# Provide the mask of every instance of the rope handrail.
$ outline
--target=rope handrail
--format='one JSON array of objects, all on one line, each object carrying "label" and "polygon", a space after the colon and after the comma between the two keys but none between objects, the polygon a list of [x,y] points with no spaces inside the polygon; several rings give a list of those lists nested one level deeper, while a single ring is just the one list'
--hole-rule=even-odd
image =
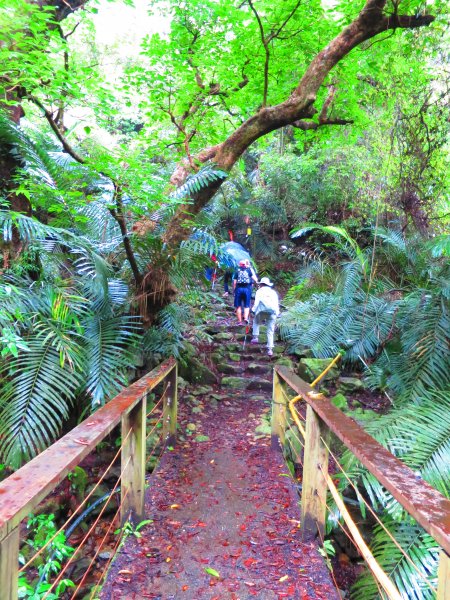
[{"label": "rope handrail", "polygon": [[[440,582],[439,591],[434,588],[428,580],[419,570],[411,558],[387,529],[373,510],[359,492],[356,485],[351,480],[323,437],[320,432],[323,426],[319,425],[320,421],[317,421],[317,416],[321,418],[324,423],[325,427],[334,432],[363,464],[392,494],[407,511],[421,524],[414,511],[409,510],[407,506],[398,498],[392,489],[396,482],[388,481],[393,479],[391,473],[380,473],[379,464],[372,469],[361,457],[364,453],[350,438],[348,431],[340,430],[333,421],[333,417],[336,413],[342,416],[354,426],[350,433],[359,432],[363,431],[366,437],[374,443],[388,455],[392,459],[404,467],[406,467],[359,427],[349,419],[326,398],[320,394],[316,393],[313,389],[317,384],[336,363],[342,357],[339,353],[330,363],[324,371],[309,385],[283,367],[275,367],[276,375],[293,389],[297,392],[297,396],[291,399],[288,398],[284,387],[274,383],[274,400],[275,404],[279,404],[280,397],[284,398],[285,406],[288,406],[291,416],[300,434],[305,441],[304,446],[296,434],[287,416],[283,416],[284,426],[285,429],[289,428],[296,439],[303,447],[306,451],[306,445],[308,445],[308,452],[311,452],[311,440],[306,435],[313,435],[317,445],[319,439],[322,446],[333,459],[340,470],[357,493],[358,498],[362,498],[364,503],[395,544],[434,594],[437,593],[442,595],[442,587]],[[326,487],[330,492],[339,511],[344,521],[353,537],[351,538],[368,565],[373,575],[381,597],[385,596],[383,595],[382,590],[387,594],[388,598],[395,600],[401,600],[401,596],[396,587],[387,574],[383,571],[374,557],[360,534],[357,526],[350,515],[338,490],[328,472],[327,466],[328,458],[323,465],[321,457],[317,462],[317,468],[321,471],[323,480],[326,484]],[[319,489],[315,489],[315,496],[318,500],[322,508],[324,516],[326,509],[331,510],[326,501],[322,484]],[[307,413],[307,420],[298,411],[296,405],[303,398],[313,412]],[[317,422],[317,425],[309,425],[306,427],[315,427],[316,430],[314,434],[312,428],[308,434],[299,418],[300,416],[305,423],[310,423],[310,419]],[[437,495],[438,499],[446,501],[447,500],[427,484],[424,486],[427,493],[430,489]],[[444,517],[444,531],[450,515],[450,502]],[[319,527],[319,521],[315,521],[320,536],[323,529],[323,523]],[[382,466],[386,467],[386,456],[382,456]],[[304,510],[308,510],[306,507],[309,501],[303,507],[303,496],[302,498],[302,515]],[[286,437],[286,441],[297,455],[297,454]],[[425,527],[424,528],[429,534],[434,535],[430,530]],[[277,393],[278,403],[275,394],[275,389],[280,389]],[[317,518],[321,521],[322,517],[317,512]],[[404,479],[406,473],[401,473],[401,479]],[[446,546],[442,544],[443,552],[447,550]],[[391,483],[391,488],[385,482],[386,480]],[[392,469],[392,465],[388,462],[387,466]],[[309,460],[315,455],[309,455]],[[301,458],[297,456],[301,463],[303,465]],[[344,530],[346,534],[350,537],[350,534]],[[313,459],[314,460],[318,459],[318,455]],[[333,422],[334,428],[330,422]],[[444,540],[447,538],[444,534]],[[330,412],[335,414],[329,415]],[[316,417],[312,418],[315,413]],[[436,539],[436,535],[432,536]]]},{"label": "rope handrail", "polygon": [[274,369],[278,376],[288,384],[298,395],[294,400],[303,399],[329,428],[353,453],[358,459],[380,482],[418,523],[427,531],[448,554],[450,553],[450,501],[422,479],[418,481],[414,472],[374,439],[349,417],[348,417],[321,394],[316,392],[313,388],[284,366],[276,365]]},{"label": "rope handrail", "polygon": [[[144,510],[144,499],[146,463],[145,456],[146,443],[149,437],[162,422],[162,444],[158,443],[153,452],[160,449],[160,456],[167,444],[175,444],[176,435],[177,403],[177,361],[171,357],[119,394],[46,450],[0,484],[0,566],[2,590],[1,597],[16,599],[18,594],[17,577],[19,572],[18,562],[20,542],[20,523],[48,494],[52,492],[77,465],[116,427],[121,424],[121,445],[93,488],[65,522],[28,561],[19,571],[26,570],[40,554],[49,548],[56,537],[67,528],[70,521],[74,521],[72,528],[78,521],[79,517],[75,518],[93,495],[121,454],[121,473],[111,493],[103,498],[106,502],[94,523],[44,595],[48,597],[55,588],[86,542],[114,495],[120,491],[121,497],[118,512],[122,523],[141,520]],[[164,389],[158,401],[147,408],[147,395],[164,381]],[[147,428],[151,429],[147,436]]]},{"label": "rope handrail", "polygon": [[0,484],[1,503],[0,508],[0,539],[6,537],[35,506],[78,464],[107,435],[119,424],[123,415],[129,413],[137,404],[145,394],[155,388],[176,366],[176,360],[171,358],[127,388],[75,428]]},{"label": "rope handrail", "polygon": [[[82,501],[75,509],[65,522],[46,542],[19,570],[19,573],[24,572],[36,559],[39,556],[46,550],[57,536],[66,529],[68,524],[73,521],[75,517],[80,511],[83,506],[85,506],[88,501],[94,494],[116,461],[120,454],[122,448],[120,447],[94,486]],[[126,436],[128,438],[131,433],[131,429]]]},{"label": "rope handrail", "polygon": [[[375,580],[379,580],[381,585],[390,598],[401,600],[401,597],[384,572],[380,567],[365,543],[339,494],[338,490],[329,474],[324,471],[322,466],[319,465],[328,487],[337,506],[347,526],[354,536],[357,541],[356,546],[374,574]],[[329,453],[350,484],[374,517],[378,523],[385,531],[406,559],[433,593],[437,591],[423,575],[409,555],[405,551],[391,533],[385,526],[368,503],[361,495],[357,488],[343,468],[339,461],[326,442],[321,435],[321,440]],[[299,420],[300,415],[297,411],[295,405],[298,401],[302,399],[302,395],[298,395],[288,402],[291,415],[301,435],[306,439],[306,432],[302,424]],[[287,422],[287,426],[293,433],[298,442],[304,446],[294,431],[291,425]],[[316,383],[323,377],[319,376],[315,382]],[[319,494],[318,496],[319,500],[323,500]],[[325,503],[330,513],[330,507]]]}]

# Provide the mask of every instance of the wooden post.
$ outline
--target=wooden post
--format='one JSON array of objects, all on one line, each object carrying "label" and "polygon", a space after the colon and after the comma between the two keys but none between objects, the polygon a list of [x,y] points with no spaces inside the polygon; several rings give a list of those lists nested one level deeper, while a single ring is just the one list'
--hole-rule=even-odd
[{"label": "wooden post", "polygon": [[169,376],[170,389],[169,400],[170,400],[168,408],[169,425],[168,430],[167,445],[174,446],[176,442],[177,416],[178,410],[178,405],[177,374],[178,368],[176,364]]},{"label": "wooden post", "polygon": [[172,390],[172,382],[169,376],[164,382],[163,393],[163,399],[162,422],[162,442],[163,446],[167,445],[169,444],[168,440],[170,436],[170,413]]},{"label": "wooden post", "polygon": [[18,567],[19,545],[19,527],[16,527],[4,538],[0,542],[0,596],[1,600],[17,600],[18,596]]},{"label": "wooden post", "polygon": [[303,539],[314,537],[318,534],[323,538],[326,512],[326,500],[327,484],[325,475],[328,471],[328,452],[322,441],[321,435],[328,444],[329,431],[327,427],[316,414],[312,407],[308,404],[306,415],[306,432],[304,454],[304,462],[302,484],[301,509],[301,530]]},{"label": "wooden post", "polygon": [[273,389],[272,408],[271,431],[271,445],[272,449],[277,450],[284,447],[285,439],[286,417],[286,398],[283,392],[283,382],[276,371],[274,369],[273,376]]},{"label": "wooden post", "polygon": [[143,520],[144,512],[145,474],[146,456],[146,394],[144,394],[140,402],[129,412],[122,416],[122,437],[123,443],[121,456],[122,464],[121,499],[122,499],[121,518],[122,526],[130,518],[135,524]]},{"label": "wooden post", "polygon": [[450,600],[450,557],[442,548],[439,556],[438,579],[437,600]]}]

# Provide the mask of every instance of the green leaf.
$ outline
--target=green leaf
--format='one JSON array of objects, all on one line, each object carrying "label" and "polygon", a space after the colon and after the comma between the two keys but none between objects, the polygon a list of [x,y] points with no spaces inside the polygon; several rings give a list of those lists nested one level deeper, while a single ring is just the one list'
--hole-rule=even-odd
[{"label": "green leaf", "polygon": [[220,573],[219,575],[218,571],[213,568],[209,567],[207,567],[204,569],[206,573],[214,577],[219,578],[220,578]]}]

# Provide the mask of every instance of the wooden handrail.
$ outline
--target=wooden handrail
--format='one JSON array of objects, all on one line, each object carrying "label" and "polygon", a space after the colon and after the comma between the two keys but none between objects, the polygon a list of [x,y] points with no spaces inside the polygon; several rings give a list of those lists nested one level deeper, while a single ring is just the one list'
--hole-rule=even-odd
[{"label": "wooden handrail", "polygon": [[287,383],[295,392],[301,396],[327,426],[377,479],[421,526],[431,535],[447,554],[450,554],[450,501],[427,483],[421,479],[407,466],[394,456],[356,423],[335,406],[325,397],[296,375],[286,367],[278,365],[273,368],[279,377]]},{"label": "wooden handrail", "polygon": [[163,414],[168,423],[163,423],[164,442],[173,444],[176,430],[177,380],[177,363],[172,357],[126,389],[71,431],[0,484],[0,600],[18,600],[18,580],[19,524],[64,478],[103,439],[120,423],[122,423],[122,480],[121,520],[142,520],[144,511],[146,396],[161,382],[166,380],[163,398]]}]

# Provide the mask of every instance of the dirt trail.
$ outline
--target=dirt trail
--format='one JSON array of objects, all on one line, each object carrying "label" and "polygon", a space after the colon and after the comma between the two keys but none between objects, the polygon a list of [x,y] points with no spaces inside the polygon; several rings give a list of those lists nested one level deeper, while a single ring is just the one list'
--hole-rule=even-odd
[{"label": "dirt trail", "polygon": [[[329,573],[314,543],[304,544],[300,542],[298,497],[280,453],[270,450],[270,436],[255,436],[255,429],[261,422],[261,416],[270,411],[270,364],[257,347],[250,346],[246,359],[234,364],[240,376],[248,379],[250,387],[266,388],[266,392],[218,388],[204,395],[188,396],[192,401],[180,401],[180,441],[174,450],[165,454],[154,476],[146,498],[146,515],[154,521],[141,530],[142,538],[130,537],[113,565],[99,597],[103,600],[161,599],[212,600],[279,599],[283,598],[332,600],[339,597],[331,581]],[[233,330],[224,315],[221,321],[225,330],[235,332],[234,339],[242,337],[242,330]],[[257,365],[261,373],[254,376]]]}]

